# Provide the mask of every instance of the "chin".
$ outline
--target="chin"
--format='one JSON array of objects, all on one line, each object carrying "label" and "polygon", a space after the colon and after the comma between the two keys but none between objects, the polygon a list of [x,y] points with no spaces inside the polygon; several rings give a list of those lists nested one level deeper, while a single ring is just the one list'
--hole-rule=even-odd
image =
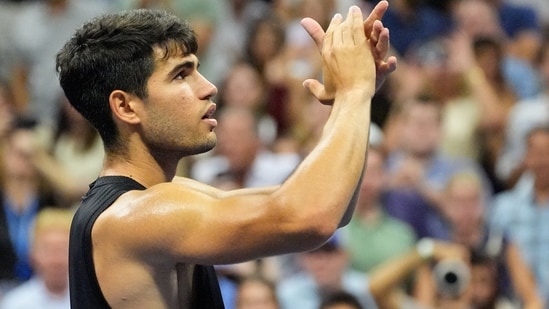
[{"label": "chin", "polygon": [[199,145],[198,146],[195,150],[195,153],[193,154],[198,154],[207,152],[213,149],[215,146],[217,142],[217,138],[216,138],[215,134],[210,135],[212,136],[208,136],[208,138]]}]

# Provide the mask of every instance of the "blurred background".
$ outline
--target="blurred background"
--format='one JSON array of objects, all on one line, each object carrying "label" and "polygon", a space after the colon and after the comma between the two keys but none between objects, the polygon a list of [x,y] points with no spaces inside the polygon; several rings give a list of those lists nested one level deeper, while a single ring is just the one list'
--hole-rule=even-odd
[{"label": "blurred background", "polygon": [[[217,265],[226,308],[312,308],[403,308],[549,308],[549,3],[545,0],[389,0],[389,9],[382,21],[390,30],[392,54],[398,57],[398,67],[373,98],[368,160],[354,219],[321,248],[308,252],[266,258],[236,265]],[[178,173],[224,189],[271,185],[283,182],[316,143],[331,109],[321,104],[301,86],[305,78],[321,78],[321,61],[317,48],[298,22],[304,17],[314,17],[325,29],[334,13],[346,13],[350,5],[359,5],[366,16],[377,1],[349,0],[0,0],[0,301],[0,309],[69,308],[67,280],[67,222],[83,194],[102,168],[103,150],[98,134],[68,103],[58,83],[54,65],[55,54],[78,26],[98,14],[138,8],[167,9],[192,25],[199,40],[200,73],[217,85],[218,146],[213,151],[181,160]]]}]

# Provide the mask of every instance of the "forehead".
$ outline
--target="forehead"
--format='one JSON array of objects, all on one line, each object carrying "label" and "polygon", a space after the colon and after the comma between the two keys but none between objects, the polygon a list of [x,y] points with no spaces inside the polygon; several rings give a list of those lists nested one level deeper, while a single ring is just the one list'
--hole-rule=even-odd
[{"label": "forehead", "polygon": [[179,45],[173,44],[169,44],[163,47],[157,46],[153,48],[153,57],[155,68],[155,72],[157,71],[170,70],[179,65],[183,63],[190,63],[196,66],[198,62],[196,55],[189,53],[187,53],[184,47]]}]

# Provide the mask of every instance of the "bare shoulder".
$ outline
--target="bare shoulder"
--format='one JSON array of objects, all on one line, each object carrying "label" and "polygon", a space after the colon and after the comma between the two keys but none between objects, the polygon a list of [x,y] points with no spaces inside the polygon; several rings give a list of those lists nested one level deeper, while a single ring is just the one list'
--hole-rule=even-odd
[{"label": "bare shoulder", "polygon": [[184,183],[172,183],[168,182],[155,185],[144,190],[136,190],[127,192],[122,195],[103,213],[99,217],[94,225],[92,232],[92,238],[95,244],[116,246],[117,250],[125,250],[132,252],[158,249],[162,235],[168,236],[174,230],[183,235],[186,230],[193,227],[192,221],[208,208],[207,204],[212,204],[212,197],[199,188],[198,184],[194,184],[194,187]]}]

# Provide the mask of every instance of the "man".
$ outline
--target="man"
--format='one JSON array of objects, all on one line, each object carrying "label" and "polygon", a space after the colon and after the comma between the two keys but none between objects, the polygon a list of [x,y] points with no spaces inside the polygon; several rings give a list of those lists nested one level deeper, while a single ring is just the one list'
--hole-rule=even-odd
[{"label": "man", "polygon": [[345,20],[337,14],[326,34],[314,20],[303,19],[304,26],[318,44],[324,56],[325,87],[317,81],[307,80],[304,84],[320,99],[334,98],[332,113],[319,146],[280,187],[221,191],[189,179],[174,178],[177,164],[182,157],[210,150],[216,143],[213,97],[218,90],[198,72],[197,46],[192,30],[166,12],[140,10],[104,16],[83,26],[58,54],[57,65],[61,84],[71,104],[96,126],[105,144],[106,154],[104,169],[83,200],[73,222],[70,253],[71,308],[224,308],[213,267],[204,265],[235,263],[270,255],[316,248],[328,239],[338,226],[348,221],[354,193],[360,178],[366,152],[370,103],[378,82],[396,67],[396,57],[383,60],[388,48],[388,31],[379,20],[389,4],[384,0],[363,24],[360,9],[352,7]]},{"label": "man", "polygon": [[370,144],[368,151],[368,157],[365,169],[365,174],[361,184],[354,215],[350,223],[345,229],[345,246],[349,253],[350,264],[353,269],[363,272],[367,272],[382,262],[404,253],[414,246],[416,240],[415,233],[412,227],[404,222],[388,215],[385,210],[385,206],[382,197],[385,187],[386,176],[385,165],[385,155],[382,149],[374,144]]},{"label": "man", "polygon": [[499,179],[505,183],[507,188],[511,188],[518,183],[525,170],[525,161],[526,137],[529,131],[538,126],[549,125],[549,39],[546,39],[542,45],[537,64],[539,75],[541,80],[542,90],[537,96],[531,98],[518,101],[509,112],[509,116],[505,131],[505,141],[504,146],[496,162],[496,172]]},{"label": "man", "polygon": [[469,160],[451,157],[440,151],[442,130],[442,117],[441,102],[429,97],[416,97],[403,102],[401,108],[395,116],[398,123],[397,132],[398,143],[395,149],[389,152],[386,162],[388,178],[388,187],[384,195],[385,207],[388,214],[405,222],[412,226],[418,239],[426,237],[444,238],[447,232],[441,210],[442,200],[442,189],[450,177],[455,173],[466,170],[481,171],[477,165]]},{"label": "man", "polygon": [[538,290],[543,302],[549,305],[549,254],[549,206],[549,126],[539,126],[532,129],[526,138],[526,151],[524,161],[524,174],[516,185],[511,189],[496,195],[491,212],[488,217],[493,228],[499,229],[508,232],[512,241],[517,244],[519,251],[534,275]]},{"label": "man", "polygon": [[69,295],[68,268],[68,260],[67,256],[69,243],[69,233],[74,211],[65,209],[45,208],[39,212],[34,221],[34,227],[32,235],[32,247],[30,253],[31,263],[35,272],[32,278],[6,294],[0,303],[0,308],[5,309],[27,308],[60,309],[70,309]]}]

